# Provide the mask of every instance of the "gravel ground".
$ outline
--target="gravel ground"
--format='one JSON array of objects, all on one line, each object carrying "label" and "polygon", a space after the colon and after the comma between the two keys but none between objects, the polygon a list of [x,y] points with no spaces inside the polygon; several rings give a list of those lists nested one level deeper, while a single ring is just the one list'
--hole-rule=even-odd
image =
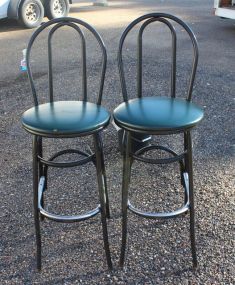
[{"label": "gravel ground", "polygon": [[[31,145],[31,138],[21,127],[20,118],[23,112],[33,104],[26,75],[17,73],[13,64],[0,73],[0,148],[1,152],[0,193],[1,197],[0,212],[0,284],[160,284],[235,284],[234,260],[234,126],[235,56],[234,52],[235,40],[235,27],[232,21],[225,22],[210,15],[208,11],[212,6],[212,1],[193,0],[190,5],[187,1],[181,1],[178,7],[174,1],[159,1],[158,10],[172,13],[181,17],[190,24],[198,37],[201,57],[199,64],[194,94],[194,102],[205,108],[205,117],[201,124],[193,131],[194,151],[194,169],[196,213],[197,247],[199,266],[197,271],[192,271],[189,234],[189,216],[163,222],[145,220],[129,214],[129,238],[126,265],[124,271],[118,268],[121,238],[121,213],[120,209],[121,195],[122,158],[118,150],[117,133],[111,124],[103,133],[104,149],[112,217],[108,222],[109,234],[114,271],[108,271],[105,260],[99,215],[91,220],[77,224],[59,224],[46,220],[42,223],[42,273],[36,272],[32,202]],[[86,8],[87,2],[81,8],[81,17],[90,22],[99,30],[106,44],[108,52],[108,65],[103,104],[111,111],[122,101],[116,63],[116,49],[120,34],[127,22],[144,13],[155,9],[155,1],[110,1],[110,8]],[[142,205],[142,209],[161,210],[169,210],[181,205],[183,198],[180,186],[177,166],[151,167],[147,165],[134,163],[130,195],[134,205]],[[72,170],[49,171],[50,183],[46,196],[46,208],[57,213],[78,213],[93,208],[97,202],[97,190],[94,173],[94,167],[90,166]],[[146,35],[148,42],[145,63],[145,94],[167,94],[167,80],[169,73],[168,49],[163,46],[168,43],[162,39],[163,49],[157,42],[157,59],[154,52],[151,30]],[[77,71],[75,63],[67,64],[70,58],[70,53],[68,58],[61,56],[56,67],[56,95],[66,98],[63,87],[68,88],[71,98],[77,95],[76,86]],[[184,92],[186,71],[191,64],[187,59],[190,54],[187,43],[182,35],[185,57],[179,54],[179,65],[177,86],[179,94]],[[46,140],[45,156],[60,148],[79,144],[84,150],[91,140],[74,140]],[[47,78],[41,58],[42,47],[37,50],[37,71],[38,91],[44,96]],[[12,48],[10,44],[10,33],[3,33],[9,23],[4,23],[5,27],[0,35],[0,39],[5,39],[0,47],[1,65],[7,59],[2,55]],[[134,74],[134,54],[128,53],[126,58],[130,83],[128,91],[135,93]],[[178,135],[172,139],[161,137],[156,139],[180,151],[182,138]],[[97,84],[98,60],[93,53],[91,55],[94,66],[90,76],[90,91]],[[107,11],[119,25],[114,25],[108,18],[106,27],[97,20],[106,16]],[[19,43],[20,49],[31,33],[19,31],[24,39]],[[129,50],[134,52],[134,45],[131,39]],[[75,4],[70,14],[76,14],[77,7]],[[64,51],[63,43],[58,41],[57,45]],[[8,60],[19,60],[16,55]],[[92,18],[93,13],[97,13],[97,18]],[[152,62],[157,60],[157,68]]]}]

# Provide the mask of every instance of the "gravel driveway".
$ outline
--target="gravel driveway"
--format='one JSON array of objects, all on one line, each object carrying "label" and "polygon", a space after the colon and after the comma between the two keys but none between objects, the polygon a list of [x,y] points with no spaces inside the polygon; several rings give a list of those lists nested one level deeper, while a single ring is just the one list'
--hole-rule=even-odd
[{"label": "gravel driveway", "polygon": [[[116,130],[110,125],[103,134],[106,167],[111,207],[111,218],[108,222],[109,233],[114,269],[111,273],[107,269],[104,253],[100,220],[98,216],[91,220],[77,224],[59,224],[46,220],[42,223],[42,273],[36,272],[35,255],[35,246],[32,204],[31,138],[21,127],[20,119],[23,112],[33,104],[26,74],[19,72],[21,53],[33,31],[23,30],[10,21],[0,21],[0,162],[1,166],[0,179],[0,284],[131,284],[235,284],[234,259],[234,158],[235,48],[235,22],[217,18],[212,15],[213,1],[194,0],[168,1],[113,1],[109,0],[109,7],[93,7],[89,1],[74,1],[70,16],[79,17],[93,25],[101,34],[108,50],[108,66],[103,98],[103,103],[111,112],[122,100],[116,60],[117,45],[121,34],[128,22],[145,13],[155,11],[171,13],[185,20],[195,32],[199,42],[200,58],[193,97],[195,102],[205,109],[205,117],[201,124],[193,131],[194,149],[194,178],[195,182],[197,247],[199,267],[195,273],[192,269],[189,234],[189,216],[167,221],[149,221],[129,214],[129,235],[126,265],[124,271],[118,268],[121,238],[121,189],[122,159],[118,149]],[[49,171],[50,183],[46,196],[46,204],[48,209],[57,213],[73,214],[94,208],[98,200],[93,166],[88,166],[72,170]],[[183,197],[180,185],[177,165],[151,168],[147,165],[134,163],[131,191],[130,195],[133,202],[144,209],[159,210],[168,210],[181,205]],[[155,41],[150,31],[146,35],[148,53],[145,58],[145,94],[164,94],[168,92],[169,60],[167,42],[161,34]],[[77,65],[66,50],[75,51],[71,40],[74,36],[69,33],[62,39],[58,38],[55,44],[59,56],[55,66],[56,96],[63,98],[70,97],[75,98],[79,89],[77,82]],[[177,86],[179,94],[184,92],[185,76],[190,65],[187,43],[183,42],[181,47],[187,56],[180,55]],[[37,80],[39,93],[43,95],[47,87],[46,67],[41,59],[43,51],[41,45],[36,51]],[[130,82],[128,91],[135,93],[134,68],[135,53],[133,41],[131,39],[127,57],[128,71]],[[65,147],[80,143],[83,148],[90,142],[89,138],[84,141],[61,140],[59,143],[53,140],[46,140],[46,156],[61,146]],[[90,65],[94,64],[89,75],[90,91],[97,84],[98,60],[95,53],[91,53]],[[161,137],[157,140],[179,150],[181,137],[176,135],[173,139]]]}]

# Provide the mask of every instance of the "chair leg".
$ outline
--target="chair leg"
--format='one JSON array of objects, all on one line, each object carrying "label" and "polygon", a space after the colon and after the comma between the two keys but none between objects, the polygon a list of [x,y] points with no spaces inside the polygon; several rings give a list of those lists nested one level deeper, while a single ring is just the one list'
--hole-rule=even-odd
[{"label": "chair leg", "polygon": [[112,269],[112,262],[110,252],[108,237],[107,223],[106,216],[106,204],[107,206],[106,199],[106,193],[105,186],[106,188],[105,182],[103,178],[103,171],[104,165],[102,165],[102,146],[101,139],[99,135],[100,134],[95,134],[94,137],[94,146],[96,158],[96,164],[97,178],[98,182],[99,196],[101,207],[101,218],[103,233],[104,246],[105,250],[108,267],[110,269]]},{"label": "chair leg", "polygon": [[39,176],[39,172],[38,153],[38,141],[40,145],[40,142],[37,136],[33,136],[33,197],[34,213],[34,217],[36,236],[36,244],[37,264],[37,269],[41,271],[41,243],[40,224],[40,216],[38,208],[38,190]]},{"label": "chair leg", "polygon": [[106,216],[109,220],[110,218],[110,212],[109,199],[108,194],[107,181],[105,167],[104,163],[103,146],[102,141],[100,137],[99,135],[101,147],[100,149],[101,153],[101,160],[102,174],[103,180],[105,191],[105,204]]},{"label": "chair leg", "polygon": [[[37,148],[38,155],[42,157],[42,137],[38,137],[38,141]],[[43,166],[39,161],[39,179],[43,174]]]},{"label": "chair leg", "polygon": [[[43,156],[42,147],[42,137],[38,137],[38,143],[37,147],[38,151],[38,155],[41,157]],[[44,172],[42,163],[38,162],[38,164],[39,168],[38,166],[39,179],[40,181],[40,177],[44,175]],[[42,194],[41,204],[44,209],[44,194]],[[41,222],[42,221],[44,220],[44,216],[42,215],[40,215]]]},{"label": "chair leg", "polygon": [[121,252],[119,264],[122,268],[124,265],[127,240],[127,220],[128,200],[128,190],[130,182],[131,164],[130,149],[131,151],[131,134],[128,132],[127,136],[126,149],[124,149],[123,162],[123,171],[122,192],[122,239]]},{"label": "chair leg", "polygon": [[44,165],[43,174],[45,177],[45,190],[47,190],[48,186],[48,166],[46,165]]},{"label": "chair leg", "polygon": [[[181,167],[181,183],[184,188],[186,187],[184,180],[183,173],[186,172],[188,173],[188,158],[186,155],[184,162],[182,162]],[[188,146],[187,139],[187,134],[188,133],[184,132],[184,151],[188,152],[187,151],[187,144]],[[187,202],[187,196],[185,191],[184,198],[184,204],[188,203]]]},{"label": "chair leg", "polygon": [[193,176],[192,157],[192,143],[190,131],[185,134],[185,139],[187,150],[187,157],[185,162],[187,171],[189,176],[189,192],[190,212],[190,233],[191,243],[191,247],[193,262],[193,267],[196,268],[197,266],[196,244],[195,239],[195,219],[194,202],[193,183]]}]

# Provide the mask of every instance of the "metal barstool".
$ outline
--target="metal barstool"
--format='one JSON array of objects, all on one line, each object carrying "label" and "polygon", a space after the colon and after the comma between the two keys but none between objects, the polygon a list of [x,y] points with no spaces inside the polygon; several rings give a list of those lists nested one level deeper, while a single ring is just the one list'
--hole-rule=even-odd
[{"label": "metal barstool", "polygon": [[[127,238],[127,214],[128,210],[141,217],[152,219],[162,219],[173,218],[189,212],[190,214],[190,231],[193,266],[197,267],[196,246],[195,248],[194,209],[193,179],[191,129],[197,125],[203,118],[203,110],[191,102],[193,86],[198,60],[198,45],[194,34],[187,24],[176,17],[165,13],[152,13],[140,17],[135,20],[125,29],[120,40],[118,55],[118,61],[121,84],[124,102],[115,109],[113,115],[115,124],[124,130],[126,135],[126,143],[124,144],[123,167],[122,198],[122,241],[120,261],[120,267],[124,265],[125,254]],[[184,205],[179,209],[172,212],[146,212],[135,207],[131,203],[128,199],[128,190],[131,178],[131,167],[134,160],[152,164],[163,164],[179,162],[180,166],[182,183],[185,195]],[[142,58],[143,34],[146,27],[155,22],[160,22],[166,25],[169,29],[172,36],[172,53],[171,76],[171,97],[142,97]],[[182,99],[176,98],[176,52],[177,38],[175,29],[173,23],[179,24],[187,33],[192,42],[193,50],[193,62],[186,99]],[[129,100],[128,95],[123,64],[123,46],[129,32],[140,23],[137,38],[137,47],[138,51],[137,60],[137,98]],[[150,144],[136,151],[131,147],[132,137],[135,137],[137,133],[154,136],[159,135],[171,135],[180,133],[184,133],[184,152],[179,154],[165,146]],[[164,151],[171,156],[167,158],[160,158],[154,159],[143,155],[152,150],[157,150]]]},{"label": "metal barstool", "polygon": [[[102,224],[104,245],[108,266],[111,270],[112,265],[109,247],[107,225],[106,219],[110,214],[103,153],[102,143],[100,133],[109,124],[110,118],[110,114],[101,105],[107,58],[106,49],[100,35],[88,24],[78,19],[66,17],[52,20],[46,23],[37,29],[32,36],[28,45],[26,57],[28,74],[33,96],[35,106],[26,111],[22,117],[22,123],[25,130],[33,135],[33,182],[34,218],[36,233],[37,257],[37,268],[41,270],[41,245],[40,218],[47,218],[59,222],[63,222],[67,223],[83,221],[92,218],[101,212],[101,220]],[[45,209],[43,196],[47,187],[47,173],[49,167],[65,168],[79,166],[83,165],[92,161],[96,168],[98,184],[100,204],[94,209],[84,214],[72,216],[59,215],[50,213]],[[69,27],[76,31],[79,36],[81,41],[82,63],[82,89],[83,97],[81,101],[54,101],[53,90],[52,61],[52,39],[55,32],[62,27]],[[31,58],[31,50],[36,38],[45,30],[49,30],[48,34],[49,94],[49,103],[39,104],[39,103],[34,81],[32,74],[30,62]],[[86,43],[83,30],[90,31],[98,43],[102,58],[100,81],[98,92],[98,97],[96,103],[88,102],[87,87]],[[43,158],[42,150],[44,138],[77,138],[86,136],[93,136],[94,148],[94,152],[91,151],[87,152],[77,149],[67,149],[57,152],[48,159]],[[81,159],[74,161],[55,162],[54,159],[67,154],[77,154],[81,156]]]}]

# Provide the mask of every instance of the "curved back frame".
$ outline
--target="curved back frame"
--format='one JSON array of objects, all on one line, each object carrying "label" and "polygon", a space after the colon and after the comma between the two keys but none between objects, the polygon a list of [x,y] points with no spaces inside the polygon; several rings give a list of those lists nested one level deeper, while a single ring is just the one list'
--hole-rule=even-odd
[{"label": "curved back frame", "polygon": [[48,37],[48,68],[49,88],[49,92],[50,102],[54,102],[53,89],[53,81],[52,58],[52,38],[56,30],[62,27],[67,26],[71,27],[77,32],[80,37],[81,41],[82,69],[82,83],[83,97],[83,101],[87,101],[87,77],[86,54],[86,43],[84,34],[80,26],[84,27],[93,34],[99,45],[102,53],[102,60],[101,73],[97,103],[99,106],[101,103],[105,76],[107,61],[107,54],[105,46],[101,37],[95,29],[84,21],[75,18],[67,17],[62,18],[54,19],[44,24],[35,31],[32,36],[30,40],[27,48],[26,59],[28,75],[33,96],[35,106],[39,105],[35,87],[32,73],[31,69],[30,62],[31,49],[35,40],[42,31],[51,26],[53,26],[49,32]]},{"label": "curved back frame", "polygon": [[176,81],[176,50],[177,38],[175,28],[169,20],[177,23],[184,28],[184,29],[188,34],[191,40],[193,47],[193,62],[192,67],[187,94],[187,100],[191,101],[192,97],[192,93],[198,61],[198,46],[196,38],[193,32],[189,26],[181,20],[173,15],[162,13],[151,13],[140,17],[135,20],[126,28],[121,37],[119,45],[118,56],[118,64],[121,83],[123,97],[124,101],[128,101],[128,97],[126,85],[125,74],[123,64],[123,46],[126,38],[128,34],[135,26],[141,22],[143,22],[139,30],[137,43],[138,47],[138,51],[137,74],[137,95],[140,99],[142,96],[142,59],[143,33],[146,27],[150,24],[154,22],[161,22],[167,25],[171,32],[172,38],[172,53],[171,76],[171,97],[175,99]]}]

